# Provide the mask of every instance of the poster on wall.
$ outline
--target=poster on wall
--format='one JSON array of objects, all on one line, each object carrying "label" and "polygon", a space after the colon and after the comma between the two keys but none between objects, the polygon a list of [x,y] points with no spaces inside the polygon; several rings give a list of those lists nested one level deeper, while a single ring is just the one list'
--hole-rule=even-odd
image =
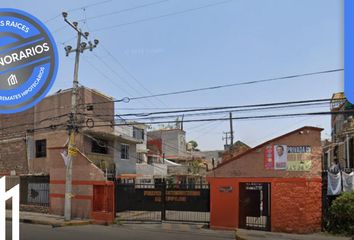
[{"label": "poster on wall", "polygon": [[311,169],[312,164],[311,159],[311,154],[312,150],[310,146],[288,146],[288,153],[287,170],[290,171],[310,171]]},{"label": "poster on wall", "polygon": [[274,162],[275,164],[274,169],[279,170],[286,170],[287,168],[287,149],[287,145],[274,145]]},{"label": "poster on wall", "polygon": [[265,147],[264,154],[265,154],[264,157],[264,168],[267,169],[274,169],[274,155],[273,146],[271,145],[269,145]]}]

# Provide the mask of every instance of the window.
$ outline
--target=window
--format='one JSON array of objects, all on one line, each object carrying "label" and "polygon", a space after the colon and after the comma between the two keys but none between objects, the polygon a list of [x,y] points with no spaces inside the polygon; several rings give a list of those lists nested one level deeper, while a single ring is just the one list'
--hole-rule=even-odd
[{"label": "window", "polygon": [[125,144],[121,144],[121,159],[129,159],[129,145]]},{"label": "window", "polygon": [[108,145],[107,141],[98,139],[96,140],[92,140],[91,148],[91,152],[94,153],[107,154],[108,152],[108,150],[107,145]]},{"label": "window", "polygon": [[43,140],[36,140],[35,144],[36,148],[36,157],[38,158],[42,157],[46,157],[46,139],[41,139]]},{"label": "window", "polygon": [[133,127],[133,137],[140,140],[144,140],[144,129],[136,128],[138,127]]}]

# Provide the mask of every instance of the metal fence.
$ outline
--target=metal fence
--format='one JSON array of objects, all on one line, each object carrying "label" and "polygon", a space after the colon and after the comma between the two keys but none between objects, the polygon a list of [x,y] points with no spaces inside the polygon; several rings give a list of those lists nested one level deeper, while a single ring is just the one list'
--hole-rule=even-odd
[{"label": "metal fence", "polygon": [[49,176],[21,176],[20,179],[20,203],[24,205],[34,205],[38,206],[49,207]]},{"label": "metal fence", "polygon": [[166,185],[165,183],[159,184],[126,184],[116,183],[116,205],[117,217],[119,220],[146,221],[173,221],[196,222],[210,222],[210,198],[209,185]]}]

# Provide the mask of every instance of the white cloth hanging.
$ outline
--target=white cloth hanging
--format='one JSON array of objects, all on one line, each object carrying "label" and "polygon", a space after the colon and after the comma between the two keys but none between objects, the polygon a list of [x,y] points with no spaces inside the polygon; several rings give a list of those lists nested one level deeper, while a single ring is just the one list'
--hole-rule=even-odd
[{"label": "white cloth hanging", "polygon": [[333,174],[329,172],[328,173],[328,182],[327,195],[331,195],[331,196],[335,195],[339,195],[341,192],[342,185],[341,184],[341,173]]},{"label": "white cloth hanging", "polygon": [[354,190],[354,172],[352,172],[349,174],[348,174],[344,172],[342,172],[343,188],[343,192],[349,192]]}]

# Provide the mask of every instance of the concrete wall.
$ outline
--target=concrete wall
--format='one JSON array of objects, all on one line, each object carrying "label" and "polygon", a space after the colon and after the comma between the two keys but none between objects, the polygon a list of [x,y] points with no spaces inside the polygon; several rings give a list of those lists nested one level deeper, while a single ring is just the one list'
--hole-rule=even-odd
[{"label": "concrete wall", "polygon": [[134,144],[129,144],[129,159],[122,159],[121,156],[121,151],[120,151],[122,143],[116,141],[114,145],[115,146],[114,151],[114,159],[116,166],[116,176],[118,176],[124,174],[136,174],[136,165],[137,161],[136,150],[136,145]]},{"label": "concrete wall", "polygon": [[166,157],[167,158],[171,156],[171,157],[178,156],[183,156],[187,154],[186,147],[186,142],[185,133],[183,130],[177,129],[172,129],[170,130],[162,130],[152,131],[148,132],[148,140],[159,139],[163,140],[162,141],[162,153],[165,153]]},{"label": "concrete wall", "polygon": [[[142,124],[138,124],[138,122],[136,125],[116,126],[115,127],[115,132],[120,135],[127,136],[136,139],[137,141],[141,141],[141,143],[136,144],[136,148],[137,156],[135,157],[139,158],[139,161],[145,163],[147,162],[147,151],[148,153],[147,144],[147,126]],[[144,131],[143,139],[139,139],[135,138],[133,133],[135,127]]]},{"label": "concrete wall", "polygon": [[[105,177],[103,171],[98,168],[90,161],[86,157],[79,153],[73,162],[73,187],[72,210],[72,218],[91,219],[93,191],[93,184],[105,183]],[[50,210],[51,214],[64,215],[65,178],[65,167],[64,162],[60,153],[66,148],[50,148],[48,151],[48,157],[51,159],[50,164]]]}]

